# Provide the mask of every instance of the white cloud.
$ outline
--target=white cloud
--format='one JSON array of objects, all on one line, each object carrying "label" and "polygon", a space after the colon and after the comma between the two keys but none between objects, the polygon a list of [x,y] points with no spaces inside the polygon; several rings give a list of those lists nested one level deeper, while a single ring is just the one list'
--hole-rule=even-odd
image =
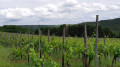
[{"label": "white cloud", "polygon": [[117,10],[115,9],[120,9],[120,7],[116,5],[112,5],[111,8]]},{"label": "white cloud", "polygon": [[99,3],[81,3],[82,7],[82,8],[86,13],[99,11],[106,11],[107,10],[107,6],[103,4]]},{"label": "white cloud", "polygon": [[67,0],[62,4],[66,7],[71,7],[75,6],[79,4],[77,0]]},{"label": "white cloud", "polygon": [[99,9],[97,10],[107,10],[107,7],[104,5],[100,3],[93,3],[92,5],[97,8]]},{"label": "white cloud", "polygon": [[[9,19],[23,18],[25,17],[36,16],[46,18],[52,18],[56,19],[54,18],[60,19],[65,18],[67,19],[69,17],[70,18],[68,15],[70,15],[72,17],[75,15],[71,15],[72,13],[78,11],[82,11],[83,13],[87,13],[99,11],[106,11],[112,8],[114,11],[114,9],[119,9],[119,7],[114,5],[111,6],[107,6],[100,3],[80,3],[76,0],[66,0],[65,2],[61,2],[57,4],[49,4],[43,7],[27,8],[11,8],[0,10],[0,15],[2,15]],[[111,7],[111,8],[107,8],[110,7]],[[66,15],[68,16],[67,18]]]},{"label": "white cloud", "polygon": [[52,13],[48,11],[48,8],[44,7],[38,7],[33,9],[35,10],[33,11],[38,12],[35,14],[40,15],[46,15],[46,16]]},{"label": "white cloud", "polygon": [[[109,15],[107,14],[111,14],[113,17],[113,13],[115,15],[119,15],[119,12],[116,13],[115,11],[120,9],[120,6],[119,6],[115,4],[109,5],[102,2],[99,2],[99,3],[94,0],[93,2],[89,2],[89,1],[84,2],[77,0],[61,0],[61,2],[57,0],[55,1],[56,0],[52,0],[56,2],[56,3],[48,1],[49,0],[45,0],[45,1],[39,1],[43,3],[44,2],[44,5],[38,5],[38,2],[36,6],[32,7],[19,7],[19,6],[17,7],[0,9],[0,17],[4,17],[3,21],[4,20],[15,19],[21,19],[21,25],[23,20],[23,22],[27,20],[26,25],[27,23],[27,22],[35,20],[34,21],[36,25],[39,21],[41,21],[43,25],[44,22],[48,24],[51,23],[47,21],[50,21],[59,22],[55,24],[60,24],[61,20],[65,20],[69,22],[70,21],[79,20],[76,23],[79,21],[86,19],[86,21],[89,20],[94,20],[92,19],[96,17],[94,15],[98,14],[103,15],[105,15],[103,19]],[[32,0],[30,0],[31,4],[32,6]],[[29,1],[25,1],[25,3],[27,2]],[[47,3],[46,5],[45,3],[46,1]],[[24,2],[19,2],[22,3]],[[33,3],[35,3],[34,1]],[[87,20],[86,18],[87,16]],[[4,24],[3,22],[2,24]],[[43,19],[45,20],[42,20]],[[64,24],[64,21],[63,22]],[[16,23],[17,25],[17,22]]]},{"label": "white cloud", "polygon": [[33,16],[34,14],[34,13],[31,9],[27,8],[10,8],[6,9],[0,10],[0,15],[2,15],[9,19],[19,19],[23,17]]},{"label": "white cloud", "polygon": [[66,0],[65,2],[61,3],[61,6],[60,6],[63,12],[70,12],[75,11],[80,9],[81,7],[80,3],[76,0]]},{"label": "white cloud", "polygon": [[59,10],[59,6],[54,4],[48,4],[47,7],[50,12],[58,12]]}]

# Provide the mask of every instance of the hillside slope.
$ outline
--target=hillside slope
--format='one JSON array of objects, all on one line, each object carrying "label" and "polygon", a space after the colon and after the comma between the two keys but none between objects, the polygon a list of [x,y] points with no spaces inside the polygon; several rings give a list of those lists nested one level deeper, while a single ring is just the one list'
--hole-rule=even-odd
[{"label": "hillside slope", "polygon": [[[109,29],[115,33],[120,33],[120,18],[118,18],[114,19],[104,20],[99,21],[99,25],[105,27],[109,28]],[[48,28],[55,27],[59,27],[61,25],[20,25],[20,26],[29,28],[34,30],[39,28],[50,27]],[[95,22],[82,22],[84,23],[79,23],[82,24],[95,25]]]},{"label": "hillside slope", "polygon": [[[117,19],[104,20],[99,21],[99,25],[105,27],[109,28],[110,30],[116,33],[120,33],[120,18],[115,18]],[[86,23],[82,23],[82,24],[95,25],[95,22],[84,22]]]},{"label": "hillside slope", "polygon": [[35,30],[36,29],[48,27],[48,28],[55,27],[59,27],[61,25],[18,25],[20,26],[28,28]]}]

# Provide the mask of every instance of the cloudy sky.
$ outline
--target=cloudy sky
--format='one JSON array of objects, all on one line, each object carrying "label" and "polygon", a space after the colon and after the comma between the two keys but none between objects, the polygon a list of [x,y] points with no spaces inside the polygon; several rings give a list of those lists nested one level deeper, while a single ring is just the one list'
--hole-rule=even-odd
[{"label": "cloudy sky", "polygon": [[67,24],[75,24],[88,21],[95,21],[95,16],[98,14],[100,16],[99,20],[103,20],[116,18],[120,18],[120,1],[118,0],[0,0],[0,26],[3,25],[50,25]]}]

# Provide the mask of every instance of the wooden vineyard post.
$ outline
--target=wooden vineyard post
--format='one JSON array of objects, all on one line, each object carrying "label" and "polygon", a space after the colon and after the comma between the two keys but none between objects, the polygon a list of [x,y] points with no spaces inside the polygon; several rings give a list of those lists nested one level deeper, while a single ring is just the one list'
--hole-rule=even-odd
[{"label": "wooden vineyard post", "polygon": [[[40,60],[42,56],[41,45],[41,39],[40,38],[41,32],[39,28],[39,56]],[[43,67],[43,63],[42,62],[42,67]]]},{"label": "wooden vineyard post", "polygon": [[0,40],[1,38],[1,32],[0,34]]},{"label": "wooden vineyard post", "polygon": [[1,38],[1,32],[0,34],[0,40]]},{"label": "wooden vineyard post", "polygon": [[84,38],[85,48],[85,55],[84,53],[85,61],[85,67],[89,67],[88,60],[88,55],[87,57],[86,53],[88,53],[88,49],[87,42],[87,28],[85,24],[84,29]]},{"label": "wooden vineyard post", "polygon": [[65,28],[63,28],[63,43],[62,54],[62,67],[66,67],[64,65],[64,50],[65,38]]},{"label": "wooden vineyard post", "polygon": [[14,41],[14,33],[12,33],[12,47],[14,47],[15,46]]},{"label": "wooden vineyard post", "polygon": [[2,34],[0,32],[0,39],[2,39]]},{"label": "wooden vineyard post", "polygon": [[5,38],[5,33],[4,35],[4,40]]},{"label": "wooden vineyard post", "polygon": [[41,43],[40,36],[41,32],[39,28],[39,58],[41,58],[42,57],[41,52]]},{"label": "wooden vineyard post", "polygon": [[9,32],[8,34],[8,41],[10,41]]},{"label": "wooden vineyard post", "polygon": [[104,37],[104,45],[106,45],[106,37]]},{"label": "wooden vineyard post", "polygon": [[32,40],[34,40],[34,31],[32,34]]},{"label": "wooden vineyard post", "polygon": [[12,32],[11,35],[10,39],[12,40]]},{"label": "wooden vineyard post", "polygon": [[16,38],[16,50],[18,47],[18,33],[17,31]]},{"label": "wooden vineyard post", "polygon": [[95,49],[95,67],[98,67],[98,19],[99,15],[96,15],[96,36]]},{"label": "wooden vineyard post", "polygon": [[6,39],[6,34],[4,34],[4,39]]},{"label": "wooden vineyard post", "polygon": [[4,33],[3,35],[3,39],[5,39]]},{"label": "wooden vineyard post", "polygon": [[48,30],[48,43],[50,40],[50,30]]},{"label": "wooden vineyard post", "polygon": [[27,36],[25,31],[25,41],[27,41]]},{"label": "wooden vineyard post", "polygon": [[1,34],[2,39],[4,39],[3,34]]},{"label": "wooden vineyard post", "polygon": [[3,34],[1,34],[1,38],[3,39]]},{"label": "wooden vineyard post", "polygon": [[[22,51],[22,35],[20,30],[20,48]],[[21,60],[22,58],[22,53],[21,55]]]},{"label": "wooden vineyard post", "polygon": [[13,33],[11,33],[11,47],[13,47]]}]

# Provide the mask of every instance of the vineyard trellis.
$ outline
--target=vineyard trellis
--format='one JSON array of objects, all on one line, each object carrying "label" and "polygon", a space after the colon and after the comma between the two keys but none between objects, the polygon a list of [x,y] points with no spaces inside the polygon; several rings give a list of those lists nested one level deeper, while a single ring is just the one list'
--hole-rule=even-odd
[{"label": "vineyard trellis", "polygon": [[[48,30],[48,36],[42,35],[42,34],[39,28],[39,35],[34,35],[34,33],[30,34],[30,31],[24,33],[23,35],[21,32],[17,33],[5,33],[5,34],[1,32],[0,35],[0,42],[7,45],[3,45],[6,46],[11,47],[11,53],[9,57],[11,60],[11,61],[15,60],[19,60],[16,58],[20,57],[22,59],[27,58],[29,64],[30,62],[37,67],[47,67],[45,66],[50,65],[52,67],[61,67],[59,66],[65,67],[70,66],[72,67],[72,62],[79,54],[79,60],[82,60],[79,62],[83,62],[83,64],[82,66],[86,67],[90,67],[92,62],[95,61],[95,67],[98,67],[98,65],[101,65],[101,61],[102,57],[105,57],[105,60],[110,59],[107,57],[112,56],[111,58],[113,58],[111,62],[111,66],[113,67],[115,65],[113,65],[116,61],[117,59],[120,55],[120,42],[118,41],[111,41],[110,38],[105,37],[98,42],[98,15],[96,15],[96,35],[93,35],[97,37],[95,38],[91,38],[87,39],[87,25],[84,26],[84,39],[83,37],[79,39],[78,37],[68,37],[64,36],[67,34],[67,27],[64,27],[63,30],[63,35],[62,39],[61,37],[50,36],[50,30]],[[56,61],[55,62],[56,58],[52,57],[57,55],[57,61],[59,59],[62,61],[60,62]],[[61,56],[58,58],[59,54]],[[99,58],[99,62],[98,60]]]}]

